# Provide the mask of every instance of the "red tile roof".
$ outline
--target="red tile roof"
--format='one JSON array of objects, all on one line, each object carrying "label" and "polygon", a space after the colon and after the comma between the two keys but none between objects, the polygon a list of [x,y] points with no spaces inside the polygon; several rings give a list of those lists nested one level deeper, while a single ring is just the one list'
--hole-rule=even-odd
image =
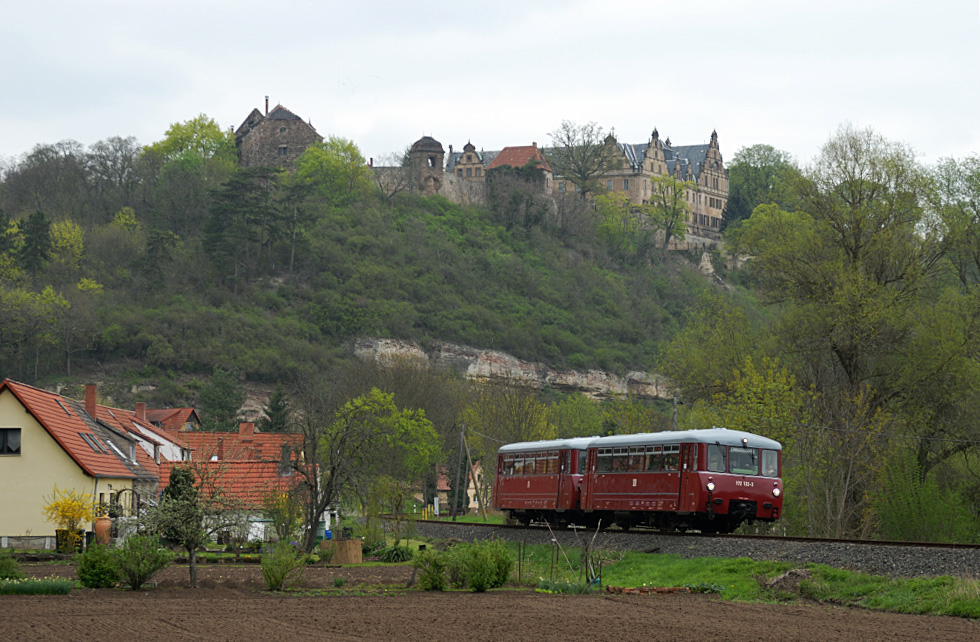
[{"label": "red tile roof", "polygon": [[536,161],[539,169],[549,172],[553,172],[540,150],[535,144],[531,146],[522,146],[506,147],[502,150],[499,153],[487,167],[488,170],[506,165],[517,168],[522,167],[532,161]]},{"label": "red tile roof", "polygon": [[146,420],[154,425],[159,424],[161,428],[170,431],[178,431],[183,429],[187,423],[192,423],[199,426],[201,422],[197,412],[194,408],[170,408],[168,409],[146,409]]},{"label": "red tile roof", "polygon": [[298,448],[302,445],[302,435],[286,433],[264,433],[253,431],[225,432],[208,432],[186,431],[179,434],[192,451],[193,460],[209,460],[217,456],[221,461],[250,460],[279,462],[282,456],[283,447]]},{"label": "red tile roof", "polygon": [[5,379],[0,385],[0,395],[9,390],[83,471],[92,476],[105,476],[123,478],[136,478],[137,474],[130,468],[106,441],[103,431],[88,414],[81,403],[35,387]]},{"label": "red tile roof", "polygon": [[278,462],[238,460],[240,461],[196,461],[190,464],[175,462],[166,462],[160,465],[160,486],[161,490],[168,484],[172,468],[181,465],[189,465],[195,468],[196,476],[205,475],[219,488],[224,496],[241,503],[243,508],[253,509],[261,509],[265,498],[275,490],[283,491],[294,487],[301,478],[291,470],[282,475]]}]

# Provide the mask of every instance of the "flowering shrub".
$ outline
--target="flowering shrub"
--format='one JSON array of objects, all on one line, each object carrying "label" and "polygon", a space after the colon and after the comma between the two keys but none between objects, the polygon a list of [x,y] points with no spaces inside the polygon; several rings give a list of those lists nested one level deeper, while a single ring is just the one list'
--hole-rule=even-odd
[{"label": "flowering shrub", "polygon": [[65,541],[59,543],[63,552],[75,551],[82,538],[81,524],[85,521],[91,519],[95,508],[92,496],[88,493],[80,492],[74,489],[61,490],[55,485],[52,495],[43,499],[47,503],[42,509],[48,520],[55,523],[58,528],[66,532]]},{"label": "flowering shrub", "polygon": [[0,580],[0,595],[43,595],[68,594],[75,585],[72,579],[51,577],[38,579],[16,579]]}]

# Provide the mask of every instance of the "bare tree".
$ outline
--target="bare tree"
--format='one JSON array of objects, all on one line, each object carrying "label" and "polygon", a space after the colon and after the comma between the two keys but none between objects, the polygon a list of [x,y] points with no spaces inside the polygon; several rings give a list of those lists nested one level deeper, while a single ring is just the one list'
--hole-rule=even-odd
[{"label": "bare tree", "polygon": [[601,191],[600,179],[608,170],[616,150],[615,139],[611,136],[606,136],[602,128],[593,122],[581,125],[565,120],[559,128],[549,134],[552,140],[552,148],[547,151],[546,156],[556,176],[561,177],[575,185],[583,199],[590,193]]}]

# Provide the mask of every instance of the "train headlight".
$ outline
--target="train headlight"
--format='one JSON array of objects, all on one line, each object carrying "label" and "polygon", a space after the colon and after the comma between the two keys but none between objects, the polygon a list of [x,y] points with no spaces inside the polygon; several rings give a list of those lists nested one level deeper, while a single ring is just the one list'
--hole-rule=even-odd
[{"label": "train headlight", "polygon": [[775,497],[779,497],[781,493],[780,489],[778,488],[774,488],[772,492],[773,496]]},{"label": "train headlight", "polygon": [[708,482],[706,486],[706,487],[709,492],[713,492],[715,490],[715,486],[714,482]]}]

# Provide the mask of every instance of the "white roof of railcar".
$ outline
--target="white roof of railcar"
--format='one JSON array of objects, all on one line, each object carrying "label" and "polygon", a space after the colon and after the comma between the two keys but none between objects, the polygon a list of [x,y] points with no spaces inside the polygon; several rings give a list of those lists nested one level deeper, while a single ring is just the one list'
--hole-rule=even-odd
[{"label": "white roof of railcar", "polygon": [[562,450],[569,449],[586,450],[589,446],[597,437],[587,437],[585,438],[574,438],[525,442],[521,442],[504,445],[498,449],[498,453],[550,450]]},{"label": "white roof of railcar", "polygon": [[648,444],[681,443],[714,443],[731,446],[742,446],[745,438],[747,447],[781,450],[781,444],[777,441],[747,432],[714,427],[710,429],[617,435],[597,438],[593,439],[589,447],[605,447],[630,446]]}]

